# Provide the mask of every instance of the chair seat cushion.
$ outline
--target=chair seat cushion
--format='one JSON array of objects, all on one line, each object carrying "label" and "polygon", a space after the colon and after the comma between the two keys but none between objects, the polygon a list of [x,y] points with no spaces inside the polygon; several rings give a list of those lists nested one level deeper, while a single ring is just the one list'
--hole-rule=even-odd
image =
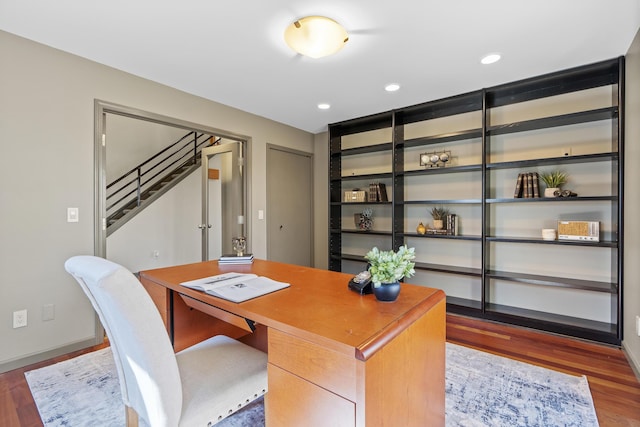
[{"label": "chair seat cushion", "polygon": [[176,354],[183,390],[183,405],[180,426],[206,426],[215,424],[267,392],[267,355],[260,351],[231,338],[220,335],[201,342]]}]

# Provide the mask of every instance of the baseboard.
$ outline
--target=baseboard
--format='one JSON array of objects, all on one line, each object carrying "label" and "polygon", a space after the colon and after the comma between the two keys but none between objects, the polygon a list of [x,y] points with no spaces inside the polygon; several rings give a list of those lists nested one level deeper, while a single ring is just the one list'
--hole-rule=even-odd
[{"label": "baseboard", "polygon": [[91,338],[93,339],[84,340],[51,350],[12,360],[0,364],[0,373],[6,372],[23,367],[69,353],[75,351],[84,349],[100,343],[96,338]]},{"label": "baseboard", "polygon": [[636,359],[635,358],[631,352],[626,348],[625,343],[623,340],[622,347],[623,353],[624,353],[628,361],[638,380],[639,382],[640,380],[640,361]]}]

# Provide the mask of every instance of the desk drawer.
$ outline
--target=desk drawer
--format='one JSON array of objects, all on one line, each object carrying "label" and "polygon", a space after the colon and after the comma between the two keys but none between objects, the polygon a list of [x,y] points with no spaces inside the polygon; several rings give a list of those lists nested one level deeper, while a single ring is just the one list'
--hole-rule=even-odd
[{"label": "desk drawer", "polygon": [[300,339],[271,328],[268,333],[268,362],[352,401],[356,402],[356,366],[355,351],[353,357],[334,351],[308,341]]},{"label": "desk drawer", "polygon": [[265,409],[266,425],[270,427],[289,427],[294,426],[317,427],[355,427],[356,413],[355,404],[351,401],[343,398],[276,366],[268,364],[268,374],[269,390],[265,397]]}]

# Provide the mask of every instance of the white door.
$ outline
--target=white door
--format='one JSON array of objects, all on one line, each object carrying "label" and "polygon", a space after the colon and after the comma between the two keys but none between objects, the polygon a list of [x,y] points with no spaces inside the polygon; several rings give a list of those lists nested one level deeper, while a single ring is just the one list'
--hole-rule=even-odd
[{"label": "white door", "polygon": [[267,258],[270,260],[305,266],[312,266],[313,252],[313,181],[312,154],[267,144],[267,151]]}]

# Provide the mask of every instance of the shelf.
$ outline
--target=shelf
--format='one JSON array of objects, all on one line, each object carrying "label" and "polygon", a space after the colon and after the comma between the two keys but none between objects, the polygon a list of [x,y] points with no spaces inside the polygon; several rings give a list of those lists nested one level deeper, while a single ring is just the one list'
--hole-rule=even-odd
[{"label": "shelf", "polygon": [[593,154],[555,157],[505,162],[493,163],[488,163],[486,166],[487,169],[500,169],[523,168],[536,166],[555,165],[560,163],[564,164],[575,163],[589,163],[607,161],[617,161],[620,155],[616,152],[607,152]]},{"label": "shelf", "polygon": [[482,236],[464,235],[452,235],[430,234],[424,234],[424,235],[416,233],[398,233],[400,236],[416,238],[435,238],[444,239],[463,240],[480,241]]},{"label": "shelf", "polygon": [[[389,231],[379,231],[371,230],[367,231],[354,229],[343,229],[337,231],[338,232],[345,234],[352,234],[369,235],[390,236],[393,234]],[[337,232],[335,230],[331,232]]]},{"label": "shelf", "polygon": [[563,240],[543,240],[542,238],[520,237],[505,237],[487,236],[485,240],[493,242],[498,242],[536,244],[563,245],[568,245],[590,247],[596,247],[617,248],[617,242],[613,241],[602,241],[598,242]]},{"label": "shelf", "polygon": [[367,263],[367,261],[364,257],[364,255],[345,254],[342,254],[338,255],[332,255],[331,257],[334,259],[341,260],[345,260],[359,262]]},{"label": "shelf", "polygon": [[412,170],[401,172],[396,173],[397,176],[413,176],[434,174],[453,173],[471,172],[478,171],[482,171],[482,165],[481,164],[477,165],[466,165],[456,166],[434,167],[422,169]]},{"label": "shelf", "polygon": [[462,298],[457,297],[447,296],[446,299],[447,307],[447,311],[457,313],[461,313],[460,308],[465,309],[471,309],[479,311],[482,309],[482,305],[481,301]]},{"label": "shelf", "polygon": [[390,141],[389,143],[377,144],[367,146],[351,148],[338,151],[331,154],[333,156],[347,156],[354,155],[371,153],[387,151],[391,152],[393,145]]},{"label": "shelf", "polygon": [[332,181],[338,182],[340,181],[363,180],[379,180],[392,178],[392,172],[385,172],[383,173],[368,174],[356,175],[350,175],[332,179]]},{"label": "shelf", "polygon": [[507,280],[514,282],[523,283],[546,286],[558,287],[576,289],[614,294],[618,293],[618,288],[617,284],[613,283],[557,277],[518,273],[490,270],[486,271],[486,277],[493,279]]},{"label": "shelf", "polygon": [[472,129],[462,131],[446,133],[432,136],[409,139],[398,143],[397,146],[403,145],[407,148],[412,147],[424,146],[442,143],[478,138],[482,138],[482,128]]},{"label": "shelf", "polygon": [[375,202],[371,201],[373,202],[332,202],[329,204],[334,205],[346,205],[344,206],[351,205],[391,205],[393,201],[379,202]]},{"label": "shelf", "polygon": [[438,272],[452,274],[471,276],[481,277],[482,273],[482,270],[478,268],[464,267],[447,265],[439,264],[416,262],[415,267],[416,270],[421,270]]},{"label": "shelf", "polygon": [[620,341],[617,337],[617,329],[615,324],[543,312],[516,307],[494,304],[487,304],[483,318],[484,317],[491,320],[504,321],[521,326],[534,328],[567,335],[575,336],[581,338],[603,342],[616,345],[620,345]]},{"label": "shelf", "polygon": [[616,117],[618,112],[617,107],[608,107],[599,109],[585,111],[555,116],[510,123],[493,126],[489,126],[487,130],[487,135],[491,136],[550,128],[598,121],[610,119]]},{"label": "shelf", "polygon": [[536,203],[540,202],[545,203],[556,203],[579,202],[604,201],[618,201],[618,196],[580,196],[578,197],[552,197],[548,198],[544,197],[534,198],[510,198],[490,199],[486,199],[487,203],[495,204],[500,203]]},{"label": "shelf", "polygon": [[483,202],[479,199],[446,199],[441,200],[411,200],[402,202],[398,202],[395,204],[399,206],[406,205],[431,205],[438,204],[436,205],[449,204],[480,204]]}]

